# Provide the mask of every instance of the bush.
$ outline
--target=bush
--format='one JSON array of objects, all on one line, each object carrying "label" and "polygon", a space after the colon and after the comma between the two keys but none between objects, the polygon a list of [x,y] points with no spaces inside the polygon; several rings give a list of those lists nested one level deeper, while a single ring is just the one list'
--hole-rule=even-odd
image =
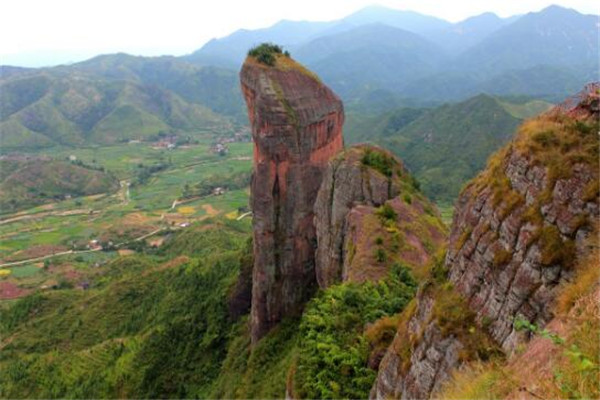
[{"label": "bush", "polygon": [[390,156],[381,151],[378,151],[369,149],[365,149],[361,161],[363,165],[371,167],[376,170],[380,172],[384,175],[388,177],[392,177],[393,168],[396,163],[396,161]]},{"label": "bush", "polygon": [[386,261],[387,259],[387,255],[385,251],[381,248],[377,248],[374,253],[375,258],[377,262],[382,263]]},{"label": "bush", "polygon": [[383,220],[395,221],[397,217],[397,214],[393,207],[387,203],[384,204],[384,205],[378,208],[376,212],[379,217]]},{"label": "bush", "polygon": [[[254,47],[249,50],[248,55],[249,56],[256,58],[259,62],[270,66],[274,66],[276,61],[276,54],[282,54],[282,47],[271,43],[263,43]],[[285,56],[289,57],[289,52],[286,51]]]},{"label": "bush", "polygon": [[347,283],[331,287],[321,293],[308,304],[301,321],[299,336],[301,340],[294,384],[298,396],[304,398],[368,398],[370,389],[376,376],[376,372],[367,366],[370,350],[368,332],[364,330],[367,324],[402,311],[416,292],[416,284],[407,268],[395,265],[388,280],[376,283],[368,282],[361,284]]}]

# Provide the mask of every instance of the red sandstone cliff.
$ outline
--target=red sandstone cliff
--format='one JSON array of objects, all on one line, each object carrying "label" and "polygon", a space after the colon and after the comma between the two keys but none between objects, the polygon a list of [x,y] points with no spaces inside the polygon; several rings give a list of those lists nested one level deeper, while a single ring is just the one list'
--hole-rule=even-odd
[{"label": "red sandstone cliff", "polygon": [[313,219],[313,207],[328,160],[343,148],[342,126],[344,121],[343,105],[339,98],[314,75],[288,57],[278,54],[274,66],[268,66],[251,57],[247,58],[240,73],[242,91],[246,101],[254,143],[253,177],[251,187],[251,204],[253,212],[254,263],[253,272],[251,316],[252,341],[256,342],[275,324],[284,317],[298,313],[316,288],[315,269],[316,234]]},{"label": "red sandstone cliff", "polygon": [[527,340],[526,335],[513,329],[514,318],[522,318],[542,327],[553,318],[553,303],[560,284],[569,281],[574,275],[578,260],[588,252],[586,245],[595,228],[599,215],[598,130],[600,84],[589,85],[579,96],[548,113],[525,123],[510,144],[490,159],[487,169],[468,185],[461,194],[456,206],[445,265],[420,292],[416,304],[403,318],[409,323],[399,327],[395,339],[381,362],[377,379],[371,393],[371,398],[429,398],[437,392],[453,370],[466,362],[489,356],[500,349],[510,355],[517,345]]}]

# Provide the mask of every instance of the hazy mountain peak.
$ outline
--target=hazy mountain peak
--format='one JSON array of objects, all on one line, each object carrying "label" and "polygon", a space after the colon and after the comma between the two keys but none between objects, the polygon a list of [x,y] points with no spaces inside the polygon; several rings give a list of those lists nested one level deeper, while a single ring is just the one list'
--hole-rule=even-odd
[{"label": "hazy mountain peak", "polygon": [[378,22],[397,27],[418,33],[425,32],[431,30],[439,29],[452,25],[443,19],[422,14],[412,11],[401,10],[389,8],[379,5],[372,5],[361,9],[354,13],[342,19],[342,21],[353,23],[359,25],[376,22]]}]

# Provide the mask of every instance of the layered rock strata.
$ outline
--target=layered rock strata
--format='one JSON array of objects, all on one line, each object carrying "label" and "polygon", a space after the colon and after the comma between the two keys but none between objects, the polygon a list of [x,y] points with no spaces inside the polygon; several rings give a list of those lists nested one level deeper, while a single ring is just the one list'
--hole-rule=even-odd
[{"label": "layered rock strata", "polygon": [[[508,354],[527,339],[525,333],[514,330],[513,321],[519,317],[542,327],[553,318],[552,306],[560,283],[571,280],[576,260],[586,253],[587,238],[596,231],[599,212],[598,149],[599,85],[589,86],[572,101],[566,102],[548,113],[525,123],[508,146],[490,159],[487,169],[468,185],[457,202],[445,264],[448,285],[464,301],[475,320],[468,333],[483,331]],[[449,329],[442,329],[443,322],[430,312],[438,304],[447,302],[446,294],[433,297],[420,293],[416,310],[407,326],[400,326],[392,344],[381,362],[377,379],[371,393],[371,398],[429,398],[439,389],[454,368],[470,359],[457,356],[473,350],[468,335],[461,335]],[[404,351],[408,337],[412,338],[408,351]]]},{"label": "layered rock strata", "polygon": [[248,57],[240,73],[242,91],[247,105],[254,143],[253,176],[251,186],[251,204],[253,212],[253,230],[254,264],[252,280],[251,333],[253,343],[258,340],[285,316],[297,314],[314,291],[316,284],[314,267],[316,244],[313,207],[328,160],[343,148],[342,126],[344,121],[343,105],[339,98],[311,73],[288,57],[277,54],[274,67],[262,64],[252,57]]}]

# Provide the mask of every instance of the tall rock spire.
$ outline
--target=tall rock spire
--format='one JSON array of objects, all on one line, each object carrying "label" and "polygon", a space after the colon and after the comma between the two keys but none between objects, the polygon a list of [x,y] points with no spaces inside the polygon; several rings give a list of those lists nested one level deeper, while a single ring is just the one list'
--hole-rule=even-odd
[{"label": "tall rock spire", "polygon": [[243,65],[240,75],[242,89],[247,105],[254,143],[253,177],[251,187],[251,204],[253,212],[254,260],[251,315],[251,330],[253,344],[284,317],[299,313],[316,288],[315,261],[316,239],[313,208],[328,160],[343,148],[342,126],[344,120],[343,105],[339,98],[313,74],[287,56],[275,51],[267,64],[250,55]]}]

